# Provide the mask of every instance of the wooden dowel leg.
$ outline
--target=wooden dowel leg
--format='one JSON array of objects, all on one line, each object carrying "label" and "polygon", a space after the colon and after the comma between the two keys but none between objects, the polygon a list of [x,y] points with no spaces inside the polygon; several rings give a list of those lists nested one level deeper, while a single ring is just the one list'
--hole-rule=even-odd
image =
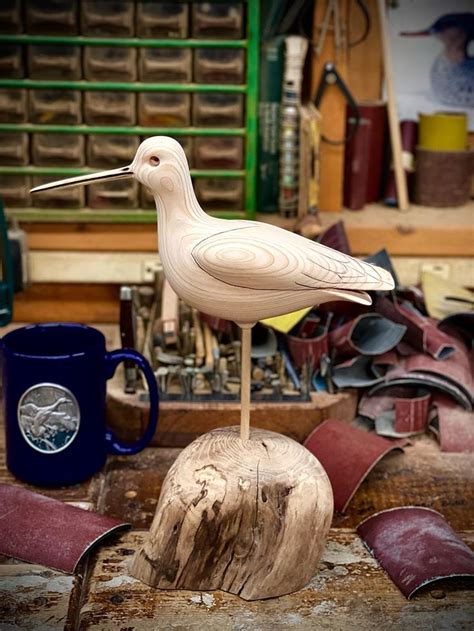
[{"label": "wooden dowel leg", "polygon": [[240,436],[242,440],[249,440],[250,404],[250,389],[251,367],[251,327],[246,327],[241,329],[242,333],[241,358],[241,411]]}]

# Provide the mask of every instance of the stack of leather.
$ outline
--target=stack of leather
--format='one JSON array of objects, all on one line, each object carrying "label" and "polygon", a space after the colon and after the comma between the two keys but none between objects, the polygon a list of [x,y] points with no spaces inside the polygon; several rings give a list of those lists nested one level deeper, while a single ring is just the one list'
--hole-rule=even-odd
[{"label": "stack of leather", "polygon": [[[430,314],[422,291],[415,287],[403,287],[397,282],[394,292],[378,292],[373,295],[373,305],[369,308],[341,302],[323,305],[300,322],[288,338],[288,347],[296,365],[301,366],[308,362],[314,372],[312,382],[316,389],[329,390],[355,388],[359,390],[360,398],[358,411],[363,424],[380,435],[398,439],[429,431],[435,433],[444,451],[474,451],[474,436],[472,350],[474,326],[473,295],[458,302],[466,310],[456,313],[455,307],[447,318],[439,319]],[[320,236],[320,242],[349,253],[342,221]],[[383,250],[369,260],[390,270],[395,275],[387,253]],[[317,318],[318,326],[307,337],[308,323]],[[451,285],[451,294],[456,292]]]}]

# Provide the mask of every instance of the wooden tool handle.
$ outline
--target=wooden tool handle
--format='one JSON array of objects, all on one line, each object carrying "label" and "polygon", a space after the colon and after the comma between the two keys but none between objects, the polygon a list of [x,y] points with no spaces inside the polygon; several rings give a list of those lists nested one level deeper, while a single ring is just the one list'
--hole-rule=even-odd
[{"label": "wooden tool handle", "polygon": [[396,96],[393,81],[393,73],[389,43],[386,12],[385,5],[385,0],[378,0],[380,27],[383,55],[385,83],[387,94],[387,105],[392,151],[392,158],[396,184],[398,206],[400,210],[405,211],[409,209],[409,202],[405,172],[403,167],[401,138],[397,108],[396,103]]}]

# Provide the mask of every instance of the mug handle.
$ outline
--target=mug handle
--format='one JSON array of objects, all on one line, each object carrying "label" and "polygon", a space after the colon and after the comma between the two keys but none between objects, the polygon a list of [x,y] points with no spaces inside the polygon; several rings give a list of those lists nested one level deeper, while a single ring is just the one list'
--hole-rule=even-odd
[{"label": "mug handle", "polygon": [[148,386],[150,401],[150,407],[148,423],[143,435],[135,442],[131,444],[126,444],[120,441],[109,428],[106,431],[106,440],[108,452],[112,454],[123,455],[131,455],[137,453],[142,450],[148,445],[152,438],[156,429],[158,419],[159,405],[159,397],[156,379],[150,366],[146,359],[138,352],[133,349],[120,349],[105,353],[106,367],[106,378],[109,379],[114,375],[117,366],[120,362],[130,360],[137,364],[144,375]]}]

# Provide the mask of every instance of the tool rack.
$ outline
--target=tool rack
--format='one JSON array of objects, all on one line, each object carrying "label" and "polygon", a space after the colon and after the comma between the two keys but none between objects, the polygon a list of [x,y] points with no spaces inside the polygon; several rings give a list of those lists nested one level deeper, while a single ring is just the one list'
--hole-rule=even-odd
[{"label": "tool rack", "polygon": [[[244,169],[191,169],[192,178],[241,178],[244,182],[244,208],[240,211],[212,211],[211,215],[226,218],[254,218],[256,198],[256,171],[259,37],[259,0],[248,0],[243,3],[246,16],[246,37],[242,39],[197,39],[193,38],[175,39],[150,39],[142,38],[35,35],[25,34],[0,34],[0,44],[128,47],[210,49],[241,49],[245,51],[245,83],[237,84],[171,83],[127,82],[17,79],[0,79],[0,88],[7,88],[87,91],[195,93],[231,93],[244,95],[244,127],[209,127],[203,126],[171,127],[67,125],[22,123],[0,123],[0,132],[75,134],[87,135],[92,134],[132,135],[137,136],[168,135],[175,137],[223,136],[244,137]],[[134,209],[117,210],[82,208],[73,210],[44,208],[17,208],[9,207],[6,215],[25,221],[46,222],[83,222],[154,223],[156,219],[156,210]],[[0,166],[0,175],[51,176],[59,178],[90,173],[98,170],[84,167],[37,166],[30,164],[25,166]]]}]

